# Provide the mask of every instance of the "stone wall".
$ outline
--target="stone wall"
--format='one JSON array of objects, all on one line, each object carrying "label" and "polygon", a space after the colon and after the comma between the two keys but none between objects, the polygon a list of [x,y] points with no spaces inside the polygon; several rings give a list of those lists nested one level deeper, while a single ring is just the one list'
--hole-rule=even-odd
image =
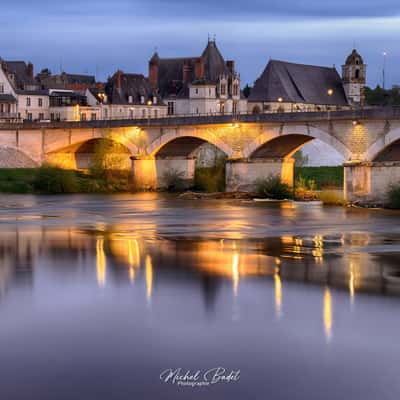
[{"label": "stone wall", "polygon": [[21,152],[15,149],[4,147],[0,147],[0,168],[33,168],[38,166],[38,164],[27,156]]}]

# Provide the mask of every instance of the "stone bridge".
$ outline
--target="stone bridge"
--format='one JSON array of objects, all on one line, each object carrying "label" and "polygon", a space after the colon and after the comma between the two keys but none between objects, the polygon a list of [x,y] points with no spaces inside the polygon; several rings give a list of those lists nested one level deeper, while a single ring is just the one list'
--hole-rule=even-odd
[{"label": "stone bridge", "polygon": [[345,162],[345,195],[350,200],[358,198],[382,201],[390,184],[400,182],[400,108],[387,107],[345,111],[243,115],[175,117],[156,119],[8,124],[0,124],[0,166],[7,167],[39,165],[45,161],[68,168],[87,168],[95,143],[102,137],[120,145],[117,151],[122,154],[121,168],[131,168],[135,182],[141,188],[151,188],[162,187],[164,172],[174,169],[182,172],[187,180],[193,179],[195,166],[194,153],[203,143],[210,143],[223,152],[227,156],[226,181],[228,190],[250,188],[256,179],[272,174],[281,176],[283,181],[293,185],[293,154],[306,143],[317,138],[343,155]]}]

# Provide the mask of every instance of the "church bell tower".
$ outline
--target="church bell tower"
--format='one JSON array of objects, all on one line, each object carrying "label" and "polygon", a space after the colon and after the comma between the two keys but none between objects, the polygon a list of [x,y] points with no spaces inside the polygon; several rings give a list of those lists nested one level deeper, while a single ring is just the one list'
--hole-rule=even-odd
[{"label": "church bell tower", "polygon": [[357,50],[353,49],[352,53],[348,56],[345,63],[342,67],[342,77],[344,89],[348,100],[351,105],[362,106],[364,103],[365,98],[364,93],[364,89],[366,82],[366,66]]}]

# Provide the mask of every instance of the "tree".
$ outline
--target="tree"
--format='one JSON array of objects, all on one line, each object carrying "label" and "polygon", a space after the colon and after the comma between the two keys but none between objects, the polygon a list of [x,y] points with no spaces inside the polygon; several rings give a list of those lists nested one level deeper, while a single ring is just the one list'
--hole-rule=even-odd
[{"label": "tree", "polygon": [[247,98],[249,97],[252,89],[252,87],[250,87],[247,83],[243,90],[243,95]]}]

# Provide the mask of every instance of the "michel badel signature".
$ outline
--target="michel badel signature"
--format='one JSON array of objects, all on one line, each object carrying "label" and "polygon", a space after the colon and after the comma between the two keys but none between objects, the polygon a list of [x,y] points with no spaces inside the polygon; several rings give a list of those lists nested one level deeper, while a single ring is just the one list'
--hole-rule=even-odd
[{"label": "michel badel signature", "polygon": [[222,367],[215,367],[217,368],[212,368],[205,371],[197,370],[198,371],[184,370],[182,368],[172,369],[166,369],[160,374],[160,378],[163,383],[169,383],[181,386],[189,386],[193,387],[200,386],[207,386],[219,383],[230,383],[239,381],[240,377],[240,370],[228,370]]}]

